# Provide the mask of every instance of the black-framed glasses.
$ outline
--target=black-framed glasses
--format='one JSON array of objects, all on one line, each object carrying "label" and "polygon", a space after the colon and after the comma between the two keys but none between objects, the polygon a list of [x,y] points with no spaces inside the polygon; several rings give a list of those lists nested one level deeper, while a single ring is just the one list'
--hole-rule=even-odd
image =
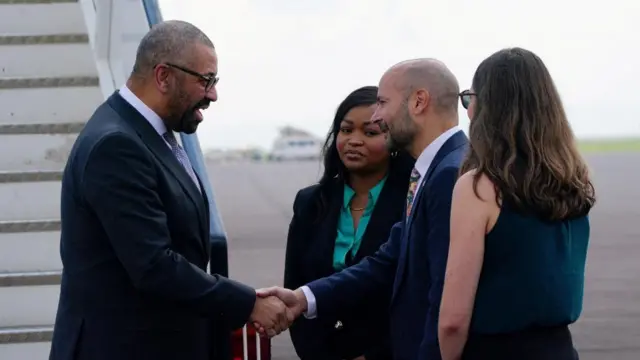
[{"label": "black-framed glasses", "polygon": [[205,82],[205,91],[207,92],[211,90],[219,81],[219,77],[212,75],[206,75],[187,68],[182,66],[177,65],[172,63],[164,63],[166,66],[174,68],[193,76],[199,78]]},{"label": "black-framed glasses", "polygon": [[470,90],[465,90],[461,92],[457,95],[460,97],[462,105],[465,109],[468,109],[471,102],[471,100],[472,96],[476,96],[476,93],[471,92]]}]

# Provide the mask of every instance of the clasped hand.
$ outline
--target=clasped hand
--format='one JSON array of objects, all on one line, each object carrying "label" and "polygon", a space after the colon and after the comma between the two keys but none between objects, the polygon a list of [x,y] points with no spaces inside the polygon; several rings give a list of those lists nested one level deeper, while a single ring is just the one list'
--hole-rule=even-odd
[{"label": "clasped hand", "polygon": [[294,320],[302,314],[306,310],[307,306],[306,298],[300,289],[294,291],[278,287],[272,287],[256,290],[257,298],[250,319],[256,329],[262,336],[266,336],[270,338],[279,334],[290,327]]}]

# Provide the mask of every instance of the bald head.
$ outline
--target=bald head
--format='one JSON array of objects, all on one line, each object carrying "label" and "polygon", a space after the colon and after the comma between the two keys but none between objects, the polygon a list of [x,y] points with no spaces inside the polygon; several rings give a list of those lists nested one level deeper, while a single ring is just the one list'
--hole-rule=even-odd
[{"label": "bald head", "polygon": [[438,113],[457,113],[458,105],[459,84],[453,73],[447,68],[445,64],[438,60],[429,58],[420,58],[401,62],[391,67],[387,72],[394,80],[396,88],[407,96],[417,89],[426,89],[430,97],[430,103]]},{"label": "bald head", "polygon": [[142,77],[150,73],[157,64],[164,63],[179,63],[189,59],[195,45],[199,44],[213,48],[214,46],[211,40],[197,27],[187,22],[175,20],[160,23],[152,27],[148,33],[143,37],[138,47],[136,58],[132,73],[133,76]]}]

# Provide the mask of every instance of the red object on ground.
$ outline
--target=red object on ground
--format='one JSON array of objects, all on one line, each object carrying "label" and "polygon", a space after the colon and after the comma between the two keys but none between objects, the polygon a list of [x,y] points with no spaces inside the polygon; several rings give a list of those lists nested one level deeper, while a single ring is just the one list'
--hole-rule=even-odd
[{"label": "red object on ground", "polygon": [[[271,360],[271,344],[270,339],[260,337],[253,326],[245,326],[245,328],[238,329],[232,333],[232,355],[233,360]],[[244,329],[246,329],[246,343],[247,353],[244,352],[244,343],[243,338],[245,335]],[[260,353],[260,357],[256,354],[258,349]]]}]

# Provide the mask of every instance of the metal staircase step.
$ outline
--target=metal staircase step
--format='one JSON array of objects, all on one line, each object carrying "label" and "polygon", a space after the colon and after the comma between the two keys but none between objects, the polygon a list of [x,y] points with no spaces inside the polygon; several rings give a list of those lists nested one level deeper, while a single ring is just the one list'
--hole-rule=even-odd
[{"label": "metal staircase step", "polygon": [[39,326],[43,324],[54,324],[60,290],[61,271],[57,271],[9,273],[0,273],[0,321],[3,327]]},{"label": "metal staircase step", "polygon": [[13,183],[43,182],[61,181],[62,177],[62,171],[58,170],[51,170],[47,171],[26,171],[18,172],[8,171],[0,172],[0,184]]},{"label": "metal staircase step", "polygon": [[3,327],[39,326],[43,324],[54,324],[60,290],[61,270],[55,271],[11,273],[0,273],[0,321]]},{"label": "metal staircase step", "polygon": [[4,344],[0,344],[0,355],[2,360],[45,360],[49,359],[51,344],[48,340],[47,342],[26,343]]},{"label": "metal staircase step", "polygon": [[[42,284],[53,283],[61,281],[59,275],[43,273],[40,277],[35,275],[19,277],[12,284],[12,286],[0,286],[0,323],[5,327],[39,326],[43,324],[54,324],[60,292],[60,285],[39,285]],[[6,279],[0,281],[6,282]]]},{"label": "metal staircase step", "polygon": [[43,220],[60,218],[60,198],[61,184],[60,180],[63,174],[59,171],[50,171],[52,172],[12,173],[0,173],[0,198],[6,206],[0,207],[0,221]]},{"label": "metal staircase step", "polygon": [[53,335],[53,326],[49,325],[42,325],[40,326],[0,327],[0,354],[2,354],[2,360],[43,360],[48,358],[50,349],[50,345]]},{"label": "metal staircase step", "polygon": [[9,78],[42,77],[97,76],[98,72],[93,53],[87,34],[34,35],[14,35],[4,36],[0,36],[0,77]]},{"label": "metal staircase step", "polygon": [[[60,247],[60,220],[40,220],[38,221],[6,221],[0,222],[0,273],[19,272],[27,272],[35,270],[42,271],[47,271],[58,270],[62,268],[61,259],[59,255]],[[33,249],[39,249],[34,252]]]},{"label": "metal staircase step", "polygon": [[55,78],[13,79],[0,79],[0,125],[29,124],[63,124],[78,120],[84,122],[88,120],[95,110],[104,100],[97,77],[53,77]]},{"label": "metal staircase step", "polygon": [[0,344],[0,355],[3,360],[44,360],[49,359],[51,346],[51,342],[47,341],[47,342],[26,343],[4,344]]},{"label": "metal staircase step", "polygon": [[60,284],[61,274],[61,269],[56,271],[28,272],[13,273],[9,272],[0,273],[0,287],[32,286],[49,285],[56,285]]},{"label": "metal staircase step", "polygon": [[52,123],[36,124],[0,124],[0,135],[26,135],[43,134],[47,135],[60,134],[78,134],[83,128],[86,123],[80,122],[74,123],[58,123],[50,124]]},{"label": "metal staircase step", "polygon": [[[77,33],[82,33],[87,32],[86,25],[82,9],[77,0],[0,0],[0,34],[5,35],[39,35]],[[29,22],[24,20],[29,18]]]},{"label": "metal staircase step", "polygon": [[28,327],[8,327],[0,328],[0,344],[7,344],[41,342],[51,341],[53,334],[53,326],[30,326]]},{"label": "metal staircase step", "polygon": [[30,78],[0,78],[0,89],[18,89],[41,88],[81,87],[95,87],[99,86],[99,78],[96,76],[79,76],[75,77],[52,77]]},{"label": "metal staircase step", "polygon": [[62,268],[62,264],[60,254],[60,231],[46,231],[42,232],[4,233],[0,233],[0,272],[23,272],[36,270],[41,271],[54,271]]},{"label": "metal staircase step", "polygon": [[[66,163],[72,147],[77,137],[76,133],[50,134],[43,134],[39,133],[31,134],[8,134],[0,132],[0,172],[5,171],[23,172],[30,171],[30,172],[42,170],[53,171],[59,171],[63,169]],[[33,126],[30,130],[36,130]],[[24,146],[24,144],[29,144],[29,146]],[[19,151],[14,151],[17,149],[22,149]]]},{"label": "metal staircase step", "polygon": [[14,221],[0,221],[0,234],[15,233],[28,233],[35,232],[58,231],[61,229],[61,221],[56,219],[49,220],[38,220],[30,221],[32,220]]},{"label": "metal staircase step", "polygon": [[0,0],[0,5],[4,5],[9,4],[7,5],[18,4],[46,4],[67,3],[76,3],[79,1],[77,0]]},{"label": "metal staircase step", "polygon": [[78,33],[76,34],[61,34],[39,35],[16,35],[0,36],[0,46],[15,45],[31,45],[54,44],[89,44],[89,38],[87,33]]}]

